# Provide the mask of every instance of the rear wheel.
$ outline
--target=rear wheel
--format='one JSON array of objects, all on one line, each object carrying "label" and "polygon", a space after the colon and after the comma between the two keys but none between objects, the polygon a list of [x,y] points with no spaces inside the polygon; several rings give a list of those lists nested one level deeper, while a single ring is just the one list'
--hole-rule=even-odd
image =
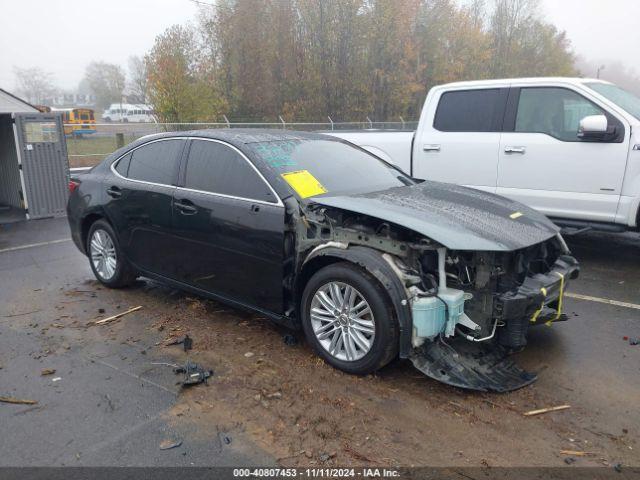
[{"label": "rear wheel", "polygon": [[368,374],[384,366],[397,355],[398,335],[397,322],[387,295],[377,280],[365,271],[349,263],[338,263],[326,267],[316,272],[306,285],[302,300],[302,323],[306,338],[311,343],[318,354],[333,366],[348,373],[359,374]]},{"label": "rear wheel", "polygon": [[115,234],[109,223],[104,220],[98,220],[91,225],[87,238],[86,250],[89,258],[91,268],[94,274],[99,281],[108,287],[117,288],[129,285],[136,279],[136,273],[126,260],[123,255]]}]

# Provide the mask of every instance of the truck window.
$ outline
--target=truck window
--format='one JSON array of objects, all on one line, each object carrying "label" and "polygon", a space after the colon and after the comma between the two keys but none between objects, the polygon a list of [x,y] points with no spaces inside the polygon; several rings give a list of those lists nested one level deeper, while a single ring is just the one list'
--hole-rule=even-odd
[{"label": "truck window", "polygon": [[593,115],[605,115],[604,111],[576,92],[565,88],[545,87],[521,88],[515,126],[515,132],[532,133],[542,133],[547,134],[562,141],[580,141],[577,135],[580,120],[586,116]]},{"label": "truck window", "polygon": [[483,89],[452,91],[443,93],[438,104],[433,125],[436,130],[447,132],[493,132],[501,130],[507,94],[507,89],[499,89]]}]

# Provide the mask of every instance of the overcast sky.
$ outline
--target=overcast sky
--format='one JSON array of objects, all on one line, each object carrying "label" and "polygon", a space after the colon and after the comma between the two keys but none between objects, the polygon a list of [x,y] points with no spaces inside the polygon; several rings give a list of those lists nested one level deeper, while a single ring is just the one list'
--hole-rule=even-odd
[{"label": "overcast sky", "polygon": [[[111,0],[98,2],[89,0],[0,0],[0,88],[15,90],[14,66],[23,67],[39,66],[52,73],[56,84],[64,88],[75,88],[82,77],[86,66],[91,60],[102,60],[126,66],[129,55],[142,55],[150,49],[156,36],[174,23],[184,23],[194,19],[199,8],[191,0]],[[640,72],[640,28],[637,23],[640,18],[640,0],[542,0],[542,14],[559,28],[567,31],[576,53],[590,60],[620,60]]]}]

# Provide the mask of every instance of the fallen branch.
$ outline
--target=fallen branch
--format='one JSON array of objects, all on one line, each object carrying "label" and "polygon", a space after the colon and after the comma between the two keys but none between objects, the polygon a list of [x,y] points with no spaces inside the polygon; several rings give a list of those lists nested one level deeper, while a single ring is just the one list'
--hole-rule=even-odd
[{"label": "fallen branch", "polygon": [[22,404],[33,405],[38,404],[38,402],[34,400],[26,399],[21,399],[12,397],[8,397],[0,396],[0,402],[15,404]]},{"label": "fallen branch", "polygon": [[541,409],[533,410],[523,413],[524,416],[533,416],[537,415],[556,411],[563,410],[571,408],[570,405],[559,405],[561,406],[557,406],[545,408]]},{"label": "fallen branch", "polygon": [[579,451],[565,450],[561,450],[560,453],[561,455],[578,456],[580,457],[585,456],[592,456],[596,455],[595,453],[591,452]]},{"label": "fallen branch", "polygon": [[134,312],[139,310],[143,308],[142,306],[138,306],[130,309],[126,311],[101,320],[95,322],[96,325],[102,325],[116,320],[126,315]]}]

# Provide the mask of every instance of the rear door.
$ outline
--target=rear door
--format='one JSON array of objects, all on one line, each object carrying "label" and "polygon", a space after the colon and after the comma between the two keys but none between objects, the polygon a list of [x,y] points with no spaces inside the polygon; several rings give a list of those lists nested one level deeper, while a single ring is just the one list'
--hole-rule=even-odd
[{"label": "rear door", "polygon": [[241,152],[229,144],[209,139],[192,139],[190,143],[187,158],[182,170],[181,184],[174,193],[174,231],[178,256],[176,277],[183,282],[229,299],[281,314],[283,287],[284,209],[282,203],[262,176]]},{"label": "rear door", "polygon": [[172,276],[172,257],[175,253],[173,247],[171,231],[172,225],[172,209],[173,193],[176,187],[179,162],[186,140],[177,138],[171,138],[149,142],[134,149],[112,164],[112,173],[106,176],[103,185],[103,196],[107,214],[116,231],[118,238],[127,258],[138,267],[147,271],[165,276]]},{"label": "rear door", "polygon": [[[510,105],[500,146],[497,193],[522,202],[552,217],[571,218],[613,223],[618,206],[627,159],[629,128],[618,118],[580,92],[561,86],[532,86],[512,89],[509,100]],[[577,136],[580,119],[590,115],[606,115],[610,126],[616,126],[617,136],[603,141],[584,141]]]},{"label": "rear door", "polygon": [[69,171],[66,145],[61,115],[53,113],[35,113],[33,114],[15,114],[14,134],[17,142],[18,150],[18,157],[23,195],[28,218],[33,219],[64,215],[68,196]]},{"label": "rear door", "polygon": [[496,192],[498,153],[502,126],[508,92],[508,88],[484,88],[475,89],[436,91],[433,98],[426,101],[427,106],[420,123],[423,127],[418,131],[414,142],[412,172],[414,177],[463,185],[491,192]]}]

